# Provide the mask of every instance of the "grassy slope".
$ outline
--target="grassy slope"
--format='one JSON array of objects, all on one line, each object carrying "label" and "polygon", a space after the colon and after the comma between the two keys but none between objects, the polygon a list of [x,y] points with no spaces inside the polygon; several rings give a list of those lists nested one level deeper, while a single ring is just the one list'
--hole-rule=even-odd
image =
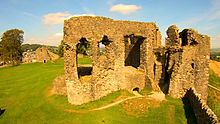
[{"label": "grassy slope", "polygon": [[[208,90],[209,94],[208,99],[208,103],[209,107],[213,110],[218,117],[219,119],[220,117],[220,92],[213,89],[209,87],[209,92]],[[210,73],[209,84],[210,84],[218,88],[219,90],[220,88],[220,77],[219,77],[212,71],[210,71]]]},{"label": "grassy slope", "polygon": [[[149,108],[149,111],[143,115],[139,117],[131,116],[126,113],[121,104],[110,108],[105,110],[89,112],[85,110],[97,107],[110,102],[121,94],[121,92],[117,92],[110,95],[100,100],[79,106],[75,106],[68,104],[66,97],[60,96],[48,96],[48,90],[52,85],[52,80],[58,75],[63,74],[63,61],[59,61],[55,63],[47,63],[45,64],[41,63],[27,64],[13,67],[9,67],[0,69],[0,107],[6,109],[6,111],[0,118],[0,123],[3,124],[18,124],[29,123],[33,124],[46,123],[58,124],[69,123],[75,123],[79,124],[84,123],[94,124],[101,123],[109,123],[113,124],[122,123],[130,124],[139,123],[149,123],[170,124],[175,123],[182,124],[186,123],[182,101],[169,98],[167,102],[162,103],[160,107],[154,108]],[[75,112],[67,112],[64,110],[75,110]]]}]

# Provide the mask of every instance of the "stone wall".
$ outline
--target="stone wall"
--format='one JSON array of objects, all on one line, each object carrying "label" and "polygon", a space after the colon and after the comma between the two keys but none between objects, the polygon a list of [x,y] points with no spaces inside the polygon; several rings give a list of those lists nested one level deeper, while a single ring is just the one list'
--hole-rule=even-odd
[{"label": "stone wall", "polygon": [[185,95],[184,98],[187,98],[189,100],[190,104],[191,108],[192,107],[195,114],[196,120],[197,118],[197,123],[200,124],[219,124],[218,119],[214,112],[210,109],[206,103],[206,101],[202,100],[201,95],[196,92],[196,89],[192,88],[188,89],[190,90],[187,90]]},{"label": "stone wall", "polygon": [[[207,97],[208,71],[208,65],[210,50],[210,39],[208,36],[199,34],[197,31],[190,29],[186,29],[179,33],[178,27],[174,25],[170,26],[167,31],[166,46],[164,47],[161,46],[161,35],[157,26],[153,23],[127,21],[115,20],[103,17],[98,17],[85,16],[81,17],[74,17],[68,20],[65,20],[64,27],[64,65],[68,99],[71,104],[81,104],[98,99],[112,92],[122,89],[132,90],[134,88],[142,88],[148,85],[155,91],[161,91],[174,97],[179,98],[184,96],[186,90],[192,87],[196,89],[196,91],[202,95],[202,99],[206,101]],[[92,57],[92,71],[90,75],[85,76],[81,76],[78,71],[80,66],[77,63],[77,46],[80,45],[82,40],[84,40],[90,45],[90,54]],[[101,43],[105,45],[105,53],[101,55],[99,45]],[[132,75],[129,71],[134,72]]]},{"label": "stone wall", "polygon": [[36,60],[39,62],[46,62],[50,60],[51,60],[51,59],[48,52],[47,48],[44,47],[36,49]]},{"label": "stone wall", "polygon": [[53,61],[59,58],[59,56],[51,52],[45,47],[43,47],[36,49],[36,50],[35,54],[36,52],[36,61],[40,62],[44,62],[44,63],[50,60],[54,60]]},{"label": "stone wall", "polygon": [[166,40],[166,51],[165,56],[168,56],[166,57],[165,68],[165,79],[169,79],[167,83],[168,83],[169,87],[168,86],[169,91],[168,92],[171,96],[175,97],[180,98],[185,94],[185,90],[183,89],[188,89],[192,87],[194,87],[198,93],[202,95],[202,99],[206,101],[208,94],[208,85],[209,71],[208,73],[209,68],[208,63],[209,65],[210,49],[210,39],[208,36],[199,34],[197,31],[190,29],[184,29],[182,32],[178,33],[178,28],[175,26],[170,26],[167,31],[168,37]]},{"label": "stone wall", "polygon": [[[127,89],[131,90],[136,87],[140,88],[140,89],[144,87],[146,83],[156,86],[155,82],[146,80],[147,77],[152,78],[151,71],[146,71],[150,68],[153,68],[153,62],[151,57],[153,57],[153,48],[157,48],[160,44],[161,35],[158,29],[154,23],[123,21],[113,20],[108,18],[100,17],[96,17],[84,16],[82,17],[74,17],[70,19],[65,21],[64,28],[64,44],[65,42],[64,53],[65,72],[67,87],[67,92],[68,100],[73,104],[81,104],[93,100],[95,100],[108,94],[114,91],[121,89]],[[77,62],[76,63],[77,57],[77,46],[82,38],[85,38],[91,46],[92,66],[92,73],[89,78],[90,78],[89,84],[84,84],[83,77],[78,76],[77,68],[79,68]],[[105,43],[105,54],[100,56],[99,50],[99,43]],[[137,74],[131,74],[127,77],[126,72],[129,70],[137,70]],[[138,77],[136,76],[141,74],[143,78],[140,78],[140,82],[135,82],[132,78]],[[126,66],[134,66],[131,68]]]},{"label": "stone wall", "polygon": [[30,51],[28,50],[27,52],[23,52],[23,56],[22,61],[24,63],[41,62],[48,62],[46,61],[51,60],[53,61],[58,59],[59,57],[58,55],[51,52],[45,47],[40,47],[42,48],[39,48],[35,51]]}]

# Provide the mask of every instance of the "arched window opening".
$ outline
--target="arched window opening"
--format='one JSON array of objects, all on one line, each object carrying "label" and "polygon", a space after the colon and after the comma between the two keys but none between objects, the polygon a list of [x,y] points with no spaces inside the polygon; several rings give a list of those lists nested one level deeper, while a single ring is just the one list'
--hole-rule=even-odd
[{"label": "arched window opening", "polygon": [[125,66],[134,66],[132,67],[138,68],[140,66],[141,52],[141,46],[145,38],[141,36],[135,36],[133,33],[132,35],[128,35],[124,36],[125,48]]},{"label": "arched window opening", "polygon": [[113,41],[110,41],[106,35],[104,35],[101,41],[100,40],[98,47],[99,45],[99,51],[100,55],[104,55],[106,52],[106,47]]},{"label": "arched window opening", "polygon": [[100,55],[101,55],[105,54],[106,48],[106,46],[101,42],[99,42],[99,51]]},{"label": "arched window opening", "polygon": [[91,75],[92,73],[92,67],[91,52],[91,47],[89,41],[87,41],[87,39],[83,37],[79,40],[79,42],[76,46],[76,54],[77,54],[76,56],[77,70],[79,78],[82,76]]},{"label": "arched window opening", "polygon": [[77,50],[77,54],[89,55],[90,53],[90,43],[85,39],[87,38],[82,38],[78,41],[80,42],[76,45]]}]

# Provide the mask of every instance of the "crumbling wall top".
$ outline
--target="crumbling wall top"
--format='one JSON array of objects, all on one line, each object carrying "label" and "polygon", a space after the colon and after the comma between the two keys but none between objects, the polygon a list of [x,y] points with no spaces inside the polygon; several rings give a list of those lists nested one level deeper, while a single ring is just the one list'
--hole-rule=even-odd
[{"label": "crumbling wall top", "polygon": [[73,17],[67,20],[65,20],[64,25],[64,40],[65,38],[65,37],[72,36],[69,40],[64,42],[71,44],[74,41],[78,41],[83,37],[87,38],[88,39],[100,39],[105,35],[107,35],[110,40],[113,39],[125,36],[126,35],[132,35],[130,34],[139,35],[145,37],[150,37],[146,35],[150,33],[148,32],[155,32],[155,35],[158,30],[158,28],[155,23],[151,22],[148,23],[144,22],[126,21],[120,20],[114,20],[109,18],[96,16],[81,16],[79,17]]}]

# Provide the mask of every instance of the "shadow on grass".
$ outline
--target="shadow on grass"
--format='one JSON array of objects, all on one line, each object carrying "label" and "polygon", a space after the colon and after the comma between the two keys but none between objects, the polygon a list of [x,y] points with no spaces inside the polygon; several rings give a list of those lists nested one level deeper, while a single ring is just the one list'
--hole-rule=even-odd
[{"label": "shadow on grass", "polygon": [[0,117],[5,111],[5,109],[0,109]]},{"label": "shadow on grass", "polygon": [[184,103],[184,107],[185,115],[187,120],[187,124],[197,124],[197,122],[195,114],[189,100],[187,97],[183,97],[182,99],[183,105]]}]

